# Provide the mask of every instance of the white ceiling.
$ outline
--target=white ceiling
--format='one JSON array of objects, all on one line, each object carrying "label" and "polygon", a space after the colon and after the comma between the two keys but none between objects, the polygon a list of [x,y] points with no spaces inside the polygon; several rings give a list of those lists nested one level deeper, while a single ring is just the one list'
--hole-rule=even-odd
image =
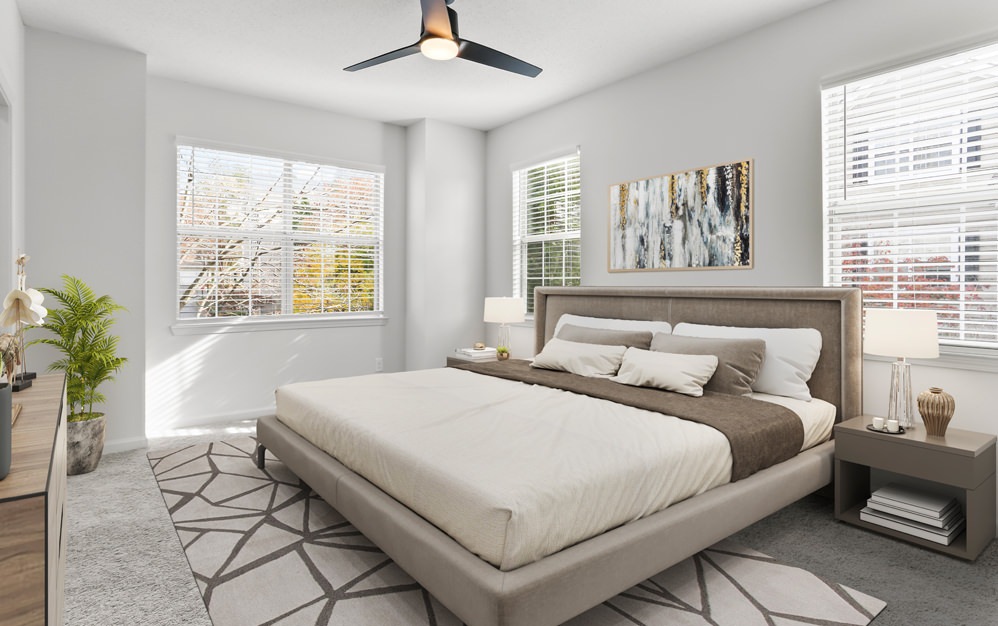
[{"label": "white ceiling", "polygon": [[321,108],[375,120],[403,123],[422,118],[432,118],[480,129],[490,129],[526,114],[691,53],[827,1],[811,0],[458,0],[452,5],[459,15],[461,35],[544,68],[539,77],[531,79],[459,59],[441,62],[415,55],[350,74],[341,68],[417,41],[420,27],[420,0],[16,0],[26,25],[146,53],[149,74]]}]

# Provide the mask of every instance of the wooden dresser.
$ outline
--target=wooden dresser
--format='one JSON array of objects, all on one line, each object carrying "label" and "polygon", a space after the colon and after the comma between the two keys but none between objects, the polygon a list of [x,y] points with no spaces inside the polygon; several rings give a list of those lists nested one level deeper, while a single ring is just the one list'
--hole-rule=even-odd
[{"label": "wooden dresser", "polygon": [[66,428],[64,375],[40,375],[30,388],[13,394],[14,401],[23,407],[12,433],[12,458],[10,472],[0,483],[0,624],[5,626],[40,625],[58,626],[63,623],[66,538],[63,531],[66,493]]}]

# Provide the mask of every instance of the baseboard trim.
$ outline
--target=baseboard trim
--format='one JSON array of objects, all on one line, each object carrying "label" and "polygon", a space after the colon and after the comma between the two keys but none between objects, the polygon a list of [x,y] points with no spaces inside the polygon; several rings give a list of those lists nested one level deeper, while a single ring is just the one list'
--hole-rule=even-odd
[{"label": "baseboard trim", "polygon": [[148,447],[148,442],[146,437],[137,437],[133,438],[109,440],[104,443],[103,454],[109,454]]},{"label": "baseboard trim", "polygon": [[274,415],[276,411],[276,405],[271,405],[254,409],[203,416],[196,416],[171,424],[169,429],[165,431],[146,432],[146,436],[152,438],[160,437],[168,433],[174,433],[179,430],[196,428],[246,420],[253,420],[267,416]]}]

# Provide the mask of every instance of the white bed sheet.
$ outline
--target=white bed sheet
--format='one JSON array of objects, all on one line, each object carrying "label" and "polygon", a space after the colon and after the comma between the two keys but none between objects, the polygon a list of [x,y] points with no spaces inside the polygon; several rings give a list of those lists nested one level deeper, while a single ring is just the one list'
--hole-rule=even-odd
[{"label": "white bed sheet", "polygon": [[[559,390],[520,383],[449,368],[326,380],[288,385],[277,389],[277,416],[282,422],[451,536],[470,551],[503,570],[511,570],[627,522],[642,518],[671,504],[730,481],[732,456],[725,436],[709,426]],[[803,416],[806,434],[824,429],[806,424],[819,412],[788,406]]]},{"label": "white bed sheet", "polygon": [[801,450],[807,449],[824,442],[830,438],[835,421],[837,410],[835,405],[823,400],[816,398],[806,401],[782,396],[753,392],[750,396],[755,399],[782,405],[796,413],[801,420],[804,428],[804,440]]}]

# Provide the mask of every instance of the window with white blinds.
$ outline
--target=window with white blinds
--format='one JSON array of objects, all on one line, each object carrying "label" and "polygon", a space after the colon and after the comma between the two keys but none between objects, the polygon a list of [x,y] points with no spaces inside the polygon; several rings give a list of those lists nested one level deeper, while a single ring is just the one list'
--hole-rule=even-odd
[{"label": "window with white blinds", "polygon": [[580,230],[580,158],[577,151],[569,155],[513,171],[513,296],[526,298],[528,312],[533,312],[534,288],[538,286],[576,286],[580,284],[581,267]]},{"label": "window with white blinds", "polygon": [[861,287],[866,307],[929,309],[938,313],[941,344],[977,349],[998,349],[998,45],[990,45],[822,90],[825,270],[825,285]]},{"label": "window with white blinds", "polygon": [[177,145],[177,310],[179,319],[273,316],[344,316],[382,311],[383,173],[191,145]]}]

